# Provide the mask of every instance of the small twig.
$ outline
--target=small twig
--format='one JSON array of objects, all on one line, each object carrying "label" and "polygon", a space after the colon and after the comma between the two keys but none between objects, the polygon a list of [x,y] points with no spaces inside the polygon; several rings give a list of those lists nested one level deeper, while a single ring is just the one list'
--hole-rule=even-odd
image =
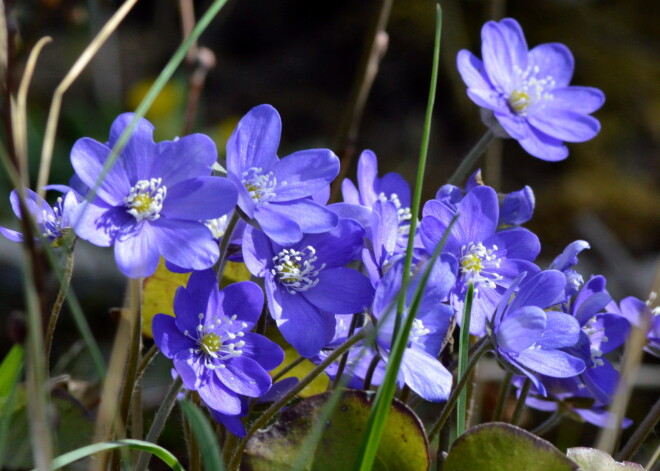
[{"label": "small twig", "polygon": [[227,259],[227,251],[232,235],[240,217],[238,211],[234,211],[231,216],[226,229],[220,241],[219,250],[219,257],[214,267],[219,283],[222,279],[222,276]]},{"label": "small twig", "polygon": [[[615,457],[617,461],[630,460],[648,436],[653,430],[660,420],[660,399],[658,399],[645,418],[639,425],[628,441]],[[646,469],[650,469],[648,466]]]},{"label": "small twig", "polygon": [[376,353],[373,358],[369,366],[365,376],[363,390],[367,391],[371,388],[373,376],[376,368],[380,360],[380,356]]},{"label": "small twig", "polygon": [[126,0],[122,5],[108,21],[81,54],[54,92],[48,117],[47,126],[44,136],[37,185],[37,190],[41,196],[45,196],[43,188],[47,183],[52,159],[57,126],[63,95],[78,77],[137,2],[137,0]]},{"label": "small twig", "polygon": [[368,34],[353,88],[343,115],[336,140],[341,162],[339,175],[332,184],[330,202],[336,201],[342,181],[351,165],[354,156],[358,132],[366,102],[379,68],[379,64],[383,57],[387,48],[388,36],[385,30],[389,17],[393,0],[381,0],[380,7]]}]

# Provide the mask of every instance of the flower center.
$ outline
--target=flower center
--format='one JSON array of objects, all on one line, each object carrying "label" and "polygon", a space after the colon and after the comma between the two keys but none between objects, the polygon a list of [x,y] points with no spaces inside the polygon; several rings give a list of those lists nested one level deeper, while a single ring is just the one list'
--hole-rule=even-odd
[{"label": "flower center", "polygon": [[551,100],[553,97],[549,91],[556,87],[556,83],[552,76],[548,76],[544,78],[536,78],[540,70],[538,66],[529,67],[523,71],[518,67],[513,68],[517,79],[517,85],[510,94],[508,100],[509,105],[516,114],[520,116],[526,116],[538,104],[542,105],[543,101]]},{"label": "flower center", "polygon": [[[257,202],[268,201],[275,197],[276,195],[275,191],[278,185],[276,177],[274,177],[273,172],[264,173],[262,168],[252,167],[242,173],[241,178],[242,183],[248,192],[253,201]],[[279,184],[280,187],[286,185],[285,180]]]},{"label": "flower center", "polygon": [[149,180],[139,180],[131,189],[124,201],[128,208],[128,213],[134,216],[138,222],[145,219],[153,221],[159,218],[163,203],[167,193],[167,187],[162,184],[162,178],[152,178]]},{"label": "flower center", "polygon": [[503,280],[502,276],[494,272],[494,269],[500,269],[501,259],[494,254],[499,249],[495,244],[489,250],[480,242],[461,246],[460,270],[463,276],[465,283],[474,283],[476,292],[478,284],[484,283],[491,289],[495,288],[495,281]]},{"label": "flower center", "polygon": [[398,194],[394,193],[390,194],[389,198],[385,195],[386,194],[382,192],[377,195],[378,200],[384,203],[389,201],[393,203],[397,209],[399,223],[411,220],[412,218],[411,212],[409,207],[402,207],[402,204],[398,196]]},{"label": "flower center", "polygon": [[207,227],[211,230],[214,239],[219,239],[223,236],[226,231],[228,226],[229,220],[227,215],[224,215],[219,218],[208,220],[204,222]]},{"label": "flower center", "polygon": [[229,317],[223,314],[214,318],[209,322],[205,322],[205,315],[202,313],[198,314],[199,322],[195,333],[185,330],[184,335],[193,340],[199,348],[191,348],[189,352],[203,355],[205,362],[205,367],[210,369],[225,368],[225,364],[220,362],[242,355],[245,342],[242,340],[235,340],[244,336],[243,330],[247,328],[248,324],[244,322],[236,322],[237,316],[235,315]]},{"label": "flower center", "polygon": [[317,259],[315,254],[315,250],[312,246],[308,246],[300,251],[293,249],[284,249],[273,258],[274,266],[270,271],[286,289],[291,294],[306,290],[316,285],[320,281],[317,277],[320,271],[326,267],[324,262],[317,270],[314,264]]},{"label": "flower center", "polygon": [[215,333],[206,333],[199,341],[199,345],[207,354],[211,354],[219,351],[222,345],[222,341],[220,336]]},{"label": "flower center", "polygon": [[42,236],[52,240],[57,239],[62,236],[62,223],[63,201],[62,197],[58,197],[56,203],[52,209],[54,214],[50,214],[45,210],[42,211]]},{"label": "flower center", "polygon": [[430,330],[424,326],[423,322],[419,319],[414,319],[412,328],[410,333],[409,340],[410,343],[416,343],[420,338],[429,334]]}]

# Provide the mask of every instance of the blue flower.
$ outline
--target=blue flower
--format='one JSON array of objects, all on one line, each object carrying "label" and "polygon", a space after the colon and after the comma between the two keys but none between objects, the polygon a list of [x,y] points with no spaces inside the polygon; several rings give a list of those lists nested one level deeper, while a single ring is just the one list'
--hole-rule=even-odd
[{"label": "blue flower", "polygon": [[645,302],[635,297],[631,296],[622,299],[618,305],[613,301],[607,305],[606,310],[612,313],[619,314],[629,321],[630,324],[640,328],[645,328],[647,332],[647,344],[645,345],[644,350],[660,359],[660,308],[658,307],[651,309],[650,305],[654,297],[647,302]]},{"label": "blue flower", "polygon": [[[402,360],[398,381],[401,386],[405,383],[412,390],[426,400],[436,403],[448,399],[452,383],[452,374],[437,360],[455,311],[444,302],[456,279],[457,264],[455,258],[450,256],[443,256],[441,260],[436,261],[432,269],[419,306]],[[380,281],[376,289],[372,313],[377,321],[377,351],[386,364],[390,353],[395,320],[396,298],[400,290],[404,263],[397,263]],[[408,315],[407,311],[419,283],[420,275],[412,279],[407,291],[404,318]]]},{"label": "blue flower", "polygon": [[[76,192],[67,187],[61,186],[65,194],[57,198],[55,205],[51,207],[45,200],[32,190],[25,188],[26,199],[25,203],[28,211],[35,221],[38,235],[49,241],[54,247],[62,244],[67,234],[72,232],[72,217],[79,202],[79,198]],[[22,233],[0,226],[0,234],[13,242],[24,242],[24,237]],[[23,219],[17,190],[13,190],[10,195],[10,200],[13,211],[19,219]]]},{"label": "blue flower", "polygon": [[522,272],[535,273],[539,269],[532,262],[540,252],[540,244],[537,236],[526,229],[517,227],[498,232],[499,210],[497,194],[493,189],[487,186],[476,186],[457,204],[455,211],[439,200],[429,200],[424,207],[420,232],[422,241],[428,252],[432,253],[456,213],[459,217],[449,233],[443,252],[453,255],[459,262],[458,280],[450,296],[451,305],[456,311],[461,312],[468,285],[472,283],[475,289],[470,328],[471,334],[481,336],[486,333],[486,319],[492,316],[502,294],[515,278]]},{"label": "blue flower", "polygon": [[166,357],[171,359],[186,388],[197,392],[208,407],[221,414],[235,416],[243,414],[242,396],[257,397],[264,395],[271,388],[271,378],[266,371],[277,367],[283,360],[283,351],[277,344],[258,334],[250,332],[260,316],[263,305],[263,293],[255,283],[248,281],[231,284],[222,290],[218,289],[217,280],[212,270],[193,272],[185,288],[181,287],[177,290],[174,301],[175,318],[160,313],[153,318],[152,328],[155,342]]},{"label": "blue flower", "polygon": [[339,158],[328,149],[313,149],[296,152],[279,160],[277,153],[281,131],[281,120],[276,110],[271,105],[260,105],[249,111],[240,121],[227,143],[227,175],[234,183],[238,191],[238,204],[247,219],[254,221],[273,240],[282,245],[291,245],[301,240],[303,234],[325,232],[336,226],[338,219],[333,212],[314,201],[311,197],[324,190],[339,172]]},{"label": "blue flower", "polygon": [[566,349],[567,352],[582,359],[586,365],[586,369],[580,376],[581,380],[596,400],[603,404],[608,404],[616,391],[619,378],[619,373],[603,355],[612,351],[622,345],[628,337],[630,325],[626,318],[616,313],[602,312],[611,301],[611,297],[606,289],[606,279],[601,276],[595,276],[585,283],[570,304],[567,312],[579,322],[581,328],[580,337],[576,346]]},{"label": "blue flower", "polygon": [[[114,246],[115,258],[120,269],[126,276],[134,278],[148,276],[155,271],[160,256],[182,268],[199,270],[211,267],[218,258],[219,250],[211,232],[202,221],[221,217],[235,207],[237,196],[233,183],[224,178],[210,176],[211,168],[217,157],[215,145],[206,135],[195,134],[172,141],[153,142],[153,127],[148,121],[140,119],[128,143],[102,182],[93,202],[79,204],[74,229],[80,237],[100,246]],[[115,143],[132,118],[131,112],[119,116],[112,125],[109,141],[106,145],[89,138],[78,139],[72,150],[71,159],[77,175],[87,187],[93,188]]]},{"label": "blue flower", "polygon": [[555,258],[549,267],[549,269],[554,269],[563,272],[566,277],[567,283],[565,289],[565,295],[567,299],[577,293],[583,283],[583,278],[579,273],[571,268],[578,263],[577,255],[582,251],[586,249],[590,249],[589,243],[580,239],[569,244],[560,255]]},{"label": "blue flower", "polygon": [[604,95],[600,90],[590,87],[568,86],[573,74],[574,60],[570,50],[562,44],[554,43],[542,44],[529,50],[522,30],[516,19],[506,18],[498,22],[488,21],[481,30],[483,62],[467,50],[460,51],[457,57],[457,67],[468,88],[467,92],[472,101],[492,114],[508,136],[517,140],[528,153],[543,160],[554,161],[565,159],[568,155],[568,149],[562,142],[583,142],[592,138],[600,131],[600,122],[589,115],[601,107],[604,101]]},{"label": "blue flower", "polygon": [[284,337],[302,356],[309,357],[316,355],[333,337],[336,323],[335,314],[345,314],[361,312],[370,305],[373,298],[373,289],[367,277],[345,265],[355,259],[362,244],[364,230],[354,221],[343,218],[333,230],[319,234],[306,234],[298,243],[285,247],[269,239],[266,234],[251,227],[246,229],[243,245],[243,254],[246,265],[253,275],[263,278],[270,311]]},{"label": "blue flower", "polygon": [[561,272],[554,270],[547,270],[523,280],[518,278],[505,293],[494,317],[490,320],[488,329],[499,360],[506,366],[513,367],[513,370],[530,378],[541,395],[546,396],[545,387],[537,376],[539,374],[559,378],[563,378],[576,376],[585,370],[585,363],[580,359],[567,353],[561,349],[576,346],[580,335],[580,325],[574,317],[564,313],[548,309],[561,299],[566,280]]}]

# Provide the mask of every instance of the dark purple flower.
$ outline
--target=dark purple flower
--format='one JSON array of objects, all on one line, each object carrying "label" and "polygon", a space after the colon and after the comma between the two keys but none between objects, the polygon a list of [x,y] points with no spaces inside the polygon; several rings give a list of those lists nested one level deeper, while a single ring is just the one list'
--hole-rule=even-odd
[{"label": "dark purple flower", "polygon": [[[79,202],[78,195],[68,187],[61,187],[68,190],[63,196],[58,197],[55,205],[51,207],[45,200],[32,190],[25,188],[26,199],[25,203],[28,211],[35,221],[38,235],[49,241],[54,247],[62,244],[65,236],[72,231],[72,216]],[[0,226],[0,234],[13,242],[24,242],[24,237],[22,233]],[[13,211],[18,218],[22,219],[18,190],[13,190],[10,195],[10,200]]]},{"label": "dark purple flower", "polygon": [[[444,302],[456,279],[457,263],[453,256],[443,256],[441,260],[436,261],[432,269],[419,306],[402,360],[398,380],[400,385],[406,384],[421,397],[432,402],[444,401],[448,398],[452,383],[452,375],[437,359],[455,311]],[[373,316],[377,319],[377,351],[386,364],[389,357],[396,315],[396,298],[400,290],[404,263],[397,263],[380,281],[377,287],[372,312]],[[408,309],[418,285],[420,276],[412,279],[407,291],[404,318],[408,315]]]},{"label": "dark purple flower", "polygon": [[288,247],[284,247],[269,239],[266,234],[251,227],[246,229],[243,245],[243,254],[246,265],[253,275],[264,278],[266,292],[270,311],[284,337],[302,356],[309,357],[316,355],[333,337],[336,322],[334,314],[345,314],[361,312],[370,305],[373,297],[373,289],[367,277],[353,269],[343,266],[355,259],[361,247],[364,229],[352,220],[344,219],[331,231],[319,234],[307,234],[297,243]]},{"label": "dark purple flower", "polygon": [[376,156],[371,150],[366,150],[361,153],[358,163],[357,173],[358,187],[349,179],[345,179],[342,183],[342,192],[344,203],[338,203],[331,206],[342,218],[350,217],[361,223],[367,230],[370,226],[370,213],[376,202],[392,202],[397,210],[400,224],[404,224],[411,219],[410,209],[411,201],[411,193],[409,185],[402,176],[394,172],[387,173],[382,177],[378,177],[378,165]]},{"label": "dark purple flower", "polygon": [[217,280],[212,269],[191,274],[186,288],[181,287],[177,290],[174,301],[175,317],[159,314],[154,317],[152,327],[155,341],[162,353],[171,359],[186,388],[197,392],[208,407],[221,414],[236,416],[243,412],[241,396],[256,397],[264,395],[271,386],[271,379],[267,372],[282,363],[284,353],[279,346],[265,337],[251,332],[261,313],[263,305],[263,293],[255,283],[248,281],[231,284],[222,290],[218,289]]},{"label": "dark purple flower", "polygon": [[583,278],[579,273],[571,268],[578,263],[577,255],[582,251],[586,249],[590,249],[589,243],[580,239],[569,244],[560,255],[555,258],[549,268],[562,271],[566,277],[567,282],[565,290],[565,294],[566,298],[570,298],[579,290],[583,283]]},{"label": "dark purple flower", "polygon": [[301,240],[303,234],[325,232],[336,226],[338,218],[335,213],[314,201],[311,197],[322,191],[339,173],[339,158],[328,149],[313,149],[296,152],[279,160],[277,154],[281,131],[281,120],[276,110],[271,105],[260,105],[250,110],[240,121],[227,143],[227,175],[234,183],[238,191],[238,205],[246,217],[255,221],[271,239],[282,245],[291,245]]},{"label": "dark purple flower", "polygon": [[539,374],[559,378],[573,377],[583,372],[586,364],[580,359],[566,353],[563,349],[577,345],[580,333],[580,325],[574,317],[564,313],[548,309],[560,299],[565,285],[565,278],[561,272],[554,270],[547,270],[521,280],[519,277],[505,293],[494,317],[489,322],[489,331],[499,360],[530,379],[541,395],[546,396],[545,387],[537,376]]},{"label": "dark purple flower", "polygon": [[[210,176],[211,168],[217,157],[215,145],[211,139],[201,134],[195,134],[172,141],[153,142],[153,126],[142,118],[137,124],[128,143],[100,185],[93,202],[80,204],[74,230],[80,237],[100,246],[114,246],[116,263],[125,275],[134,278],[151,275],[155,271],[160,256],[180,267],[199,270],[212,266],[218,258],[219,252],[217,244],[203,221],[221,217],[235,207],[237,197],[235,187],[228,179]],[[77,175],[87,187],[93,188],[114,145],[133,117],[130,112],[119,116],[112,125],[109,142],[105,145],[89,138],[78,139],[72,150],[71,159]]]},{"label": "dark purple flower", "polygon": [[[592,395],[578,377],[567,378],[557,378],[541,376],[541,381],[546,389],[546,396],[541,396],[536,388],[532,385],[525,403],[529,407],[539,410],[550,412],[554,412],[560,407],[565,410],[569,410],[578,417],[572,417],[578,420],[583,420],[596,426],[603,428],[611,427],[614,422],[614,415],[607,410],[607,405],[594,400]],[[524,382],[524,377],[518,376],[513,378],[513,383],[517,388],[521,388]],[[632,420],[625,417],[622,422],[622,428],[626,428],[632,425]]]},{"label": "dark purple flower", "polygon": [[635,297],[631,296],[621,300],[618,306],[614,301],[610,302],[605,309],[608,311],[623,316],[630,324],[639,328],[643,328],[647,330],[647,343],[644,350],[660,359],[660,308],[658,307],[651,309],[650,304],[655,298],[653,295],[647,303]]},{"label": "dark purple flower", "polygon": [[619,373],[603,355],[621,346],[627,339],[630,329],[630,324],[623,316],[612,313],[603,312],[604,308],[610,303],[611,297],[606,289],[606,279],[601,276],[595,276],[582,286],[567,310],[579,323],[581,329],[579,341],[575,346],[565,349],[569,353],[585,361],[586,369],[580,376],[581,380],[596,400],[603,404],[608,404],[616,391],[619,378]]},{"label": "dark purple flower", "polygon": [[490,112],[494,116],[506,135],[516,139],[528,153],[543,160],[554,161],[565,159],[568,155],[568,149],[562,142],[583,142],[592,138],[600,131],[600,122],[589,115],[601,107],[604,101],[604,95],[600,90],[590,87],[568,86],[573,74],[574,60],[570,50],[562,44],[556,43],[542,44],[529,50],[521,28],[516,19],[506,18],[498,22],[488,21],[481,30],[483,62],[467,50],[460,51],[457,57],[457,67],[468,89],[467,93],[473,102]]},{"label": "dark purple flower", "polygon": [[[498,229],[502,230],[514,226],[520,226],[531,219],[535,208],[535,197],[533,191],[530,186],[525,186],[520,190],[499,196],[500,202]],[[445,184],[437,191],[435,199],[446,205],[455,212],[458,206],[463,197],[463,193],[459,187],[449,184]],[[472,174],[465,185],[465,194],[478,186],[483,186],[484,184],[481,178],[481,170],[479,169]]]},{"label": "dark purple flower", "polygon": [[445,204],[437,200],[428,201],[424,206],[420,234],[426,250],[431,253],[439,242],[455,214],[459,216],[448,236],[443,252],[453,255],[459,262],[458,280],[450,296],[451,306],[460,313],[468,286],[471,282],[475,289],[470,328],[471,334],[481,336],[486,333],[486,319],[492,316],[503,292],[521,272],[535,273],[539,270],[532,262],[540,252],[540,244],[537,236],[523,228],[513,228],[498,232],[499,210],[497,194],[492,188],[485,186],[477,186],[466,194],[453,211]]}]

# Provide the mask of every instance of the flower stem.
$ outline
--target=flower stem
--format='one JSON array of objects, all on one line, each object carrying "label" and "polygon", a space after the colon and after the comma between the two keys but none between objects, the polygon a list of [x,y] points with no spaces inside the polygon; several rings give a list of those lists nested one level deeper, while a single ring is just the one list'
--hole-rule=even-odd
[{"label": "flower stem", "polygon": [[294,368],[306,360],[306,358],[300,356],[294,360],[273,376],[272,381],[273,383],[282,377],[289,372]]},{"label": "flower stem", "polygon": [[[170,387],[157,412],[151,427],[145,440],[155,444],[159,437],[170,414],[179,393],[182,387],[182,380],[178,375]],[[145,471],[148,465],[151,455],[148,453],[142,452],[138,458],[137,463],[135,467],[135,471]]]},{"label": "flower stem", "polygon": [[473,168],[485,151],[490,143],[495,137],[494,133],[489,129],[481,138],[463,159],[454,173],[448,181],[449,184],[458,185],[468,174]]},{"label": "flower stem", "polygon": [[[630,460],[644,441],[653,430],[658,422],[660,421],[660,399],[658,399],[643,421],[639,425],[636,430],[622,449],[618,453],[615,458],[618,461]],[[650,469],[648,466],[646,469]]]},{"label": "flower stem", "polygon": [[[243,450],[249,439],[257,430],[265,425],[276,413],[299,393],[319,375],[324,372],[329,365],[338,359],[341,355],[366,336],[366,331],[362,330],[355,335],[347,340],[341,345],[285,395],[278,401],[274,403],[255,421],[247,432],[246,436],[241,440],[233,454],[228,466],[229,471],[238,470]],[[136,471],[144,471],[144,469],[136,468]]]},{"label": "flower stem", "polygon": [[503,414],[507,398],[509,394],[511,387],[511,381],[513,377],[513,373],[507,370],[504,378],[501,384],[495,410],[493,414],[492,421],[501,421]]},{"label": "flower stem", "polygon": [[44,340],[45,365],[48,367],[50,363],[50,356],[54,334],[58,319],[68,291],[73,271],[74,261],[74,252],[75,238],[67,252],[65,265],[63,275],[62,282],[50,315]]},{"label": "flower stem", "polygon": [[524,383],[514,411],[511,420],[511,425],[518,425],[520,419],[531,387],[531,381],[528,377]]},{"label": "flower stem", "polygon": [[225,231],[221,239],[219,247],[219,256],[218,260],[215,265],[214,269],[216,270],[218,281],[222,281],[222,276],[226,263],[226,256],[231,237],[237,224],[240,217],[238,211],[234,211],[231,216],[229,222]]},{"label": "flower stem", "polygon": [[481,356],[490,350],[490,345],[487,341],[486,336],[479,341],[478,346],[468,364],[466,368],[465,373],[461,376],[459,381],[454,390],[451,394],[436,423],[429,429],[428,437],[430,443],[440,430],[446,422],[450,415],[462,391],[469,379],[470,373],[476,365]]},{"label": "flower stem", "polygon": [[[341,382],[341,378],[344,372],[348,359],[348,350],[341,358],[335,378],[330,387],[331,390],[337,388]],[[350,338],[354,334],[360,314],[356,313],[357,314],[353,314],[347,337]]]},{"label": "flower stem", "polygon": [[540,436],[546,433],[559,424],[565,413],[559,407],[548,419],[543,422],[538,426],[531,431],[531,433],[537,436]]},{"label": "flower stem", "polygon": [[379,354],[375,354],[370,364],[366,373],[363,387],[365,391],[368,391],[371,387],[373,376],[376,368],[380,360]]}]

